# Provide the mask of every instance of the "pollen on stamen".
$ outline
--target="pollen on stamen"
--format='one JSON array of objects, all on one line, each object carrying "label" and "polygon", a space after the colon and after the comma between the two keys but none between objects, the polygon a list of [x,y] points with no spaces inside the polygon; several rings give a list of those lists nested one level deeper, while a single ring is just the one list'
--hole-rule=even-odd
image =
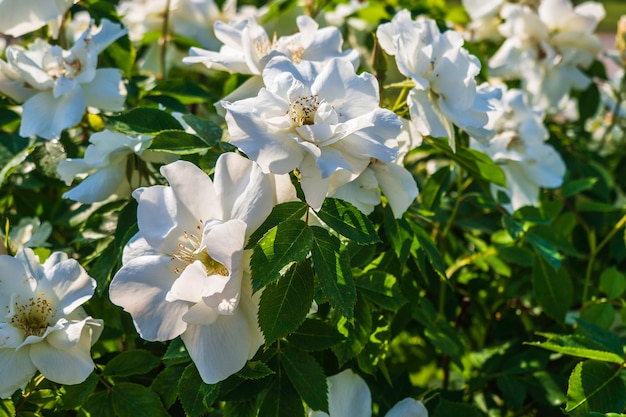
[{"label": "pollen on stamen", "polygon": [[294,125],[298,126],[314,124],[314,117],[321,103],[317,94],[315,95],[300,97],[292,103],[290,103],[289,115]]}]

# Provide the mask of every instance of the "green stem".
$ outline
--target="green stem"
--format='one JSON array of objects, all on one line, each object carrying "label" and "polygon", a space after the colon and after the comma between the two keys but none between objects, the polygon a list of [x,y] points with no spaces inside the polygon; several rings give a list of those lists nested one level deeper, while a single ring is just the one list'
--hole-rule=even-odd
[{"label": "green stem", "polygon": [[592,230],[589,234],[590,255],[586,270],[582,297],[581,302],[581,310],[584,310],[588,295],[588,290],[591,280],[591,276],[597,253],[596,239],[595,232]]},{"label": "green stem", "polygon": [[169,35],[169,26],[170,10],[170,6],[171,0],[167,0],[165,6],[163,23],[162,30],[162,37],[160,41],[159,60],[162,77],[164,79],[166,78],[167,68],[166,59],[167,47]]},{"label": "green stem", "polygon": [[593,272],[593,267],[597,256],[600,252],[622,227],[626,226],[626,213],[615,225],[599,244],[597,244],[595,232],[592,230],[589,231],[589,237],[590,255],[586,270],[582,299],[582,308],[584,311],[588,295],[588,291],[591,280],[591,276]]}]

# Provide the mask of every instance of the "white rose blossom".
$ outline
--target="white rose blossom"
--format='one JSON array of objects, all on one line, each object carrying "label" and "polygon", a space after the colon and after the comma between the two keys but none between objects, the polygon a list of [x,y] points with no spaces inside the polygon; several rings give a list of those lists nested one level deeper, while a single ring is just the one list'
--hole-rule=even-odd
[{"label": "white rose blossom", "polygon": [[532,103],[544,110],[557,110],[567,101],[571,88],[585,89],[592,80],[579,69],[588,66],[602,49],[599,38],[593,34],[599,21],[605,17],[604,7],[600,3],[587,1],[574,8],[569,0],[542,0],[537,10],[521,4],[505,4],[500,12],[504,22],[500,27],[500,32],[507,39],[489,61],[490,75],[508,78],[518,78],[522,80],[522,88],[531,95]]},{"label": "white rose blossom", "polygon": [[475,78],[480,70],[480,61],[474,56],[469,54],[463,47],[464,42],[460,34],[451,30],[441,33],[434,20],[425,18],[412,19],[410,14],[406,9],[396,14],[390,23],[383,24],[378,27],[377,34],[378,41],[386,53],[394,56],[400,72],[411,79],[416,86],[410,90],[407,100],[411,120],[421,135],[437,137],[448,137],[452,149],[455,144],[452,123],[476,137],[487,139],[493,133],[484,127],[488,121],[487,113],[491,108],[489,101],[498,94],[487,85],[478,87]]},{"label": "white rose blossom", "polygon": [[379,107],[378,84],[374,76],[367,73],[357,75],[349,62],[342,59],[332,59],[319,73],[313,63],[294,65],[288,58],[279,56],[272,59],[263,72],[263,77],[266,87],[260,90],[259,96],[230,103],[221,103],[227,112],[226,117],[231,143],[240,148],[267,173],[284,174],[297,169],[301,177],[301,184],[307,201],[314,209],[318,209],[327,195],[360,175],[374,159],[386,163],[393,161],[397,156],[397,137],[402,123],[393,112]]},{"label": "white rose blossom", "polygon": [[506,0],[462,0],[462,3],[472,21],[468,24],[469,38],[474,41],[487,40],[496,41],[501,40],[502,36],[498,31],[498,27],[501,23],[499,16],[499,10]]},{"label": "white rose blossom", "polygon": [[189,56],[183,59],[184,63],[189,64],[200,63],[211,69],[243,74],[254,75],[249,79],[226,99],[230,101],[255,95],[263,85],[261,75],[266,65],[273,56],[280,55],[287,57],[295,64],[303,62],[315,62],[320,67],[332,59],[339,58],[347,59],[357,69],[359,62],[359,56],[357,51],[352,50],[342,51],[343,39],[340,31],[335,27],[326,27],[320,29],[318,23],[308,16],[299,16],[296,20],[299,32],[292,35],[270,38],[263,27],[252,17],[242,20],[236,20],[226,23],[220,21],[216,22],[214,28],[216,37],[224,44],[218,52],[192,47],[189,52]]},{"label": "white rose blossom", "polygon": [[42,266],[32,249],[26,248],[13,257],[0,254],[0,372],[0,398],[7,398],[18,389],[22,389],[38,370],[49,380],[62,384],[77,384],[83,382],[95,368],[90,353],[91,346],[96,342],[102,330],[102,320],[94,319],[86,314],[81,305],[92,297],[96,283],[77,262],[61,252],[53,252]]},{"label": "white rose blossom", "polygon": [[[328,392],[329,408],[329,414],[319,411],[315,411],[309,410],[308,417],[371,417],[372,413],[372,406],[371,393],[366,383],[360,376],[349,369],[347,369],[333,376],[327,378],[329,388]],[[424,405],[419,401],[409,398],[405,398],[392,407],[385,415],[385,417],[428,417],[428,412]]]},{"label": "white rose blossom", "polygon": [[[14,253],[19,251],[26,247],[49,247],[50,245],[47,241],[52,232],[52,225],[47,221],[42,222],[38,217],[25,217],[20,219],[16,225],[12,226],[9,235],[10,246]],[[0,230],[0,238],[4,235]]]},{"label": "white rose blossom", "polygon": [[48,24],[53,38],[57,37],[63,17],[67,11],[77,0],[0,0],[0,33],[7,34],[14,37],[18,37],[34,31]]},{"label": "white rose blossom", "polygon": [[543,113],[529,106],[522,90],[511,89],[505,93],[502,100],[500,117],[496,116],[492,122],[496,135],[485,145],[471,139],[470,146],[486,153],[501,167],[505,174],[507,185],[506,189],[492,184],[492,193],[496,198],[498,191],[504,191],[511,202],[503,205],[510,213],[524,206],[537,206],[539,202],[540,187],[553,188],[561,186],[565,175],[566,167],[561,157],[553,147],[545,142],[548,138],[548,132],[543,123]]},{"label": "white rose blossom", "polygon": [[[165,8],[169,5],[168,17],[169,25],[168,32],[195,41],[202,49],[217,50],[222,44],[215,35],[213,28],[215,22],[220,21],[228,22],[232,20],[241,20],[261,12],[253,6],[243,6],[238,12],[236,0],[228,0],[220,7],[212,0],[138,0],[124,0],[119,3],[117,9],[123,23],[129,30],[129,39],[139,45],[145,35],[149,33],[162,33],[165,15]],[[155,72],[159,71],[161,48],[157,43],[153,42],[147,45],[147,49],[140,61],[141,69]],[[166,52],[166,64],[168,69],[173,66],[182,66],[182,60],[187,54],[175,46],[175,42],[168,42]]]},{"label": "white rose blossom", "polygon": [[170,163],[178,157],[165,153],[159,153],[146,150],[150,145],[152,136],[144,135],[132,136],[107,130],[92,134],[89,140],[90,144],[86,150],[83,158],[70,158],[60,161],[57,167],[57,171],[64,182],[69,186],[76,177],[85,178],[80,184],[64,194],[65,198],[88,204],[104,201],[112,197],[121,198],[127,198],[135,188],[149,184],[149,178],[135,165],[147,162]]},{"label": "white rose blossom", "polygon": [[6,51],[7,61],[0,60],[0,92],[23,104],[22,121],[19,134],[24,137],[36,135],[46,139],[57,139],[63,130],[79,123],[88,105],[106,111],[121,111],[125,100],[126,90],[121,79],[121,70],[114,68],[104,68],[96,69],[99,53],[115,40],[127,32],[119,26],[103,19],[101,27],[89,27],[69,50],[65,50],[58,46],[53,46],[40,39],[35,40],[27,49],[16,45],[9,46]]},{"label": "white rose blossom", "polygon": [[239,371],[263,343],[264,339],[258,327],[256,318],[260,293],[252,294],[248,252],[243,249],[249,236],[266,218],[275,203],[273,179],[262,173],[257,164],[235,153],[226,153],[217,159],[214,182],[201,170],[189,162],[179,161],[162,167],[161,171],[171,186],[154,186],[137,190],[132,194],[138,201],[138,219],[139,233],[125,246],[123,254],[123,267],[118,271],[110,285],[110,297],[113,303],[122,307],[132,315],[136,327],[141,337],[151,341],[163,341],[181,337],[203,380],[207,383],[216,383]]}]

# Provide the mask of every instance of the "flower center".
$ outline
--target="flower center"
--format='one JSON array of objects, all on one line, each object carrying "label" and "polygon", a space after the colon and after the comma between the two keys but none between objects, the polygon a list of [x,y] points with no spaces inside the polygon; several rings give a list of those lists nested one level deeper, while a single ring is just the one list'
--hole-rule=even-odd
[{"label": "flower center", "polygon": [[[189,265],[195,261],[199,261],[204,265],[207,276],[214,275],[229,276],[228,269],[222,264],[211,257],[208,253],[205,247],[201,245],[202,242],[200,237],[193,233],[189,233],[185,230],[183,233],[183,239],[178,242],[178,247],[177,251],[171,254],[173,260],[177,260],[183,263],[183,267],[176,267],[173,272],[178,275]],[[199,224],[196,228],[198,234],[202,233],[202,228]],[[201,225],[204,222],[200,221]]]},{"label": "flower center", "polygon": [[289,115],[294,125],[298,126],[315,124],[314,123],[315,114],[321,103],[317,95],[313,95],[309,96],[301,97],[294,102],[290,104]]},{"label": "flower center", "polygon": [[507,144],[506,149],[515,151],[521,154],[525,153],[526,149],[526,146],[524,142],[518,135],[514,135],[509,141]]},{"label": "flower center", "polygon": [[25,336],[42,336],[50,325],[51,327],[50,319],[54,311],[49,301],[40,296],[36,298],[31,297],[25,304],[20,304],[17,300],[15,303],[15,313],[10,319],[10,324],[14,327],[21,329],[25,334]]},{"label": "flower center", "polygon": [[263,57],[275,50],[279,50],[285,47],[291,54],[291,59],[294,64],[299,64],[302,60],[304,51],[304,47],[296,44],[292,41],[287,43],[279,41],[275,32],[271,41],[268,36],[263,34],[254,40],[254,46],[260,57]]},{"label": "flower center", "polygon": [[45,66],[45,71],[49,74],[51,78],[55,80],[61,77],[64,77],[71,80],[80,74],[82,70],[82,64],[80,60],[76,58],[70,61],[68,61],[63,58],[59,57],[54,57],[57,59],[54,59]]}]

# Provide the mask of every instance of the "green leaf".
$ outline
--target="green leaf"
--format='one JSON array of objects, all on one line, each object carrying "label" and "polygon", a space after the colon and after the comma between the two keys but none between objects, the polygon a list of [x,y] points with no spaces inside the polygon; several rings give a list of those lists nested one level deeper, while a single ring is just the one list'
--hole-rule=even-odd
[{"label": "green leaf", "polygon": [[562,375],[559,375],[552,372],[543,371],[539,371],[533,373],[530,377],[526,377],[525,382],[529,385],[529,390],[535,398],[539,398],[539,400],[545,404],[553,406],[558,406],[565,403],[567,397],[565,392],[566,382],[564,378],[561,382]]},{"label": "green leaf", "polygon": [[114,409],[112,398],[112,393],[108,391],[100,391],[89,397],[89,398],[84,404],[82,408],[88,412],[90,417],[121,417]]},{"label": "green leaf", "polygon": [[501,168],[487,155],[479,151],[463,147],[457,147],[456,153],[449,147],[447,138],[434,138],[426,137],[425,141],[436,149],[443,153],[456,162],[476,177],[506,187],[506,178]]},{"label": "green leaf", "polygon": [[264,398],[258,414],[259,416],[268,417],[305,417],[305,410],[301,399],[293,387],[286,378],[281,379],[279,378],[273,382]]},{"label": "green leaf", "polygon": [[566,314],[573,300],[573,287],[570,276],[564,268],[560,268],[556,271],[548,266],[540,257],[536,257],[533,267],[532,274],[532,278],[533,292],[536,300],[546,314],[559,322],[563,322]]},{"label": "green leaf", "polygon": [[189,79],[183,78],[176,79],[169,79],[161,82],[154,87],[148,94],[162,93],[174,97],[182,103],[185,104],[200,103],[215,100],[215,97],[208,91],[199,84]]},{"label": "green leaf", "polygon": [[338,233],[359,244],[368,244],[380,242],[380,240],[371,221],[353,205],[346,201],[334,198],[326,198],[319,212],[317,213],[321,220]]},{"label": "green leaf", "polygon": [[296,390],[311,409],[329,412],[328,403],[328,387],[326,377],[318,363],[307,353],[295,349],[285,348],[281,353],[280,360],[282,367]]},{"label": "green leaf", "polygon": [[254,248],[250,263],[252,274],[252,284],[255,291],[266,285],[278,280],[287,266],[304,260],[311,249],[311,244],[313,235],[310,227],[304,222],[300,220],[291,220],[283,222],[272,228],[263,236],[256,247]]},{"label": "green leaf", "polygon": [[574,411],[578,413],[588,411],[605,412],[619,412],[623,411],[626,405],[626,385],[623,380],[619,375],[621,371],[621,367],[610,366],[603,362],[588,360],[578,364],[570,376],[568,385],[567,400],[565,412],[570,413]]},{"label": "green leaf", "polygon": [[198,417],[206,413],[218,396],[220,389],[220,384],[214,384],[210,385],[203,382],[197,369],[192,362],[185,370],[178,384],[178,396],[187,416],[192,417]]},{"label": "green leaf", "polygon": [[321,351],[332,347],[343,340],[344,338],[335,328],[318,319],[307,319],[302,324],[295,332],[290,335],[288,339],[292,344],[305,351]]},{"label": "green leaf", "polygon": [[471,405],[467,404],[449,401],[442,398],[439,403],[434,412],[434,417],[453,417],[451,416],[460,417],[483,417],[483,415],[478,409]]},{"label": "green leaf", "polygon": [[498,388],[502,393],[503,399],[508,406],[514,409],[518,409],[522,407],[524,403],[527,394],[525,385],[515,376],[505,375],[497,377],[496,382]]},{"label": "green leaf", "polygon": [[14,417],[16,413],[16,410],[12,400],[10,398],[6,398],[8,399],[0,400],[0,417]]},{"label": "green leaf", "polygon": [[536,234],[531,230],[525,235],[525,239],[528,241],[538,254],[540,254],[550,265],[554,270],[558,270],[564,257],[558,252],[556,247],[544,238]]},{"label": "green leaf", "polygon": [[437,211],[441,203],[442,196],[448,191],[452,183],[452,171],[450,166],[444,166],[435,172],[433,175],[429,176],[424,185],[420,190],[421,210],[425,210],[431,212]]},{"label": "green leaf", "polygon": [[87,379],[80,384],[63,386],[62,390],[64,393],[60,400],[60,409],[65,410],[75,409],[83,404],[89,397],[95,389],[98,383],[98,377],[92,372]]},{"label": "green leaf", "polygon": [[607,329],[610,327],[614,320],[614,308],[611,303],[607,302],[599,302],[588,307],[581,313],[580,319],[586,322],[591,323],[602,328]]},{"label": "green leaf", "polygon": [[262,293],[258,313],[258,323],[265,336],[266,344],[270,344],[275,340],[291,333],[296,330],[306,317],[313,301],[314,291],[314,277],[309,261],[304,261],[292,266],[275,285],[267,285]]},{"label": "green leaf", "polygon": [[185,132],[177,131],[162,131],[153,138],[149,148],[151,151],[172,153],[172,154],[183,155],[199,153],[208,149],[211,146],[197,136]]},{"label": "green leaf", "polygon": [[424,333],[427,338],[432,344],[432,345],[451,358],[454,363],[462,369],[463,367],[461,360],[465,352],[465,348],[462,342],[462,336],[460,332],[454,328],[447,322],[441,320],[429,322]]},{"label": "green leaf", "polygon": [[414,234],[415,239],[411,250],[415,252],[415,256],[419,256],[426,257],[436,273],[443,279],[447,279],[446,272],[446,266],[440,251],[437,248],[428,234],[417,224],[411,222],[411,228]]},{"label": "green leaf", "polygon": [[223,409],[224,417],[257,417],[259,403],[255,400],[240,402],[226,402]]},{"label": "green leaf", "polygon": [[168,366],[176,364],[184,363],[188,363],[192,360],[189,355],[181,338],[177,337],[171,341],[169,345],[163,358],[163,362]]},{"label": "green leaf", "polygon": [[413,236],[410,232],[410,227],[405,219],[396,219],[393,214],[392,209],[388,206],[384,208],[383,215],[383,222],[385,234],[387,237],[393,248],[394,252],[401,263],[405,262],[409,255],[413,240]]},{"label": "green leaf", "polygon": [[109,361],[102,374],[109,377],[125,377],[133,375],[141,375],[146,373],[157,367],[160,363],[160,359],[148,351],[141,349],[122,352]]},{"label": "green leaf", "polygon": [[236,375],[243,379],[252,380],[261,379],[276,373],[271,369],[264,363],[260,361],[248,361],[246,364]]},{"label": "green leaf", "polygon": [[330,234],[326,229],[316,226],[312,226],[313,236],[313,241],[311,251],[314,268],[319,280],[320,285],[324,293],[328,298],[331,305],[347,318],[352,318],[354,306],[356,301],[356,291],[353,279],[349,260],[346,252],[342,250],[342,245],[338,238]]},{"label": "green leaf", "polygon": [[252,234],[245,249],[253,249],[256,243],[271,229],[284,222],[296,220],[301,220],[303,216],[307,213],[308,205],[301,201],[293,201],[275,205],[268,217]]},{"label": "green leaf", "polygon": [[6,180],[16,167],[17,168],[36,148],[35,139],[30,139],[28,146],[27,146],[14,155],[9,161],[5,163],[0,171],[0,187],[4,184]]},{"label": "green leaf", "polygon": [[571,181],[565,183],[561,189],[561,193],[564,198],[567,198],[584,191],[590,189],[598,182],[598,178],[594,177],[589,178],[583,178]]},{"label": "green leaf", "polygon": [[154,392],[158,394],[165,407],[168,408],[172,406],[176,400],[178,393],[176,389],[171,388],[177,386],[178,382],[181,378],[186,366],[185,364],[178,364],[176,365],[168,366],[154,379],[150,387]]},{"label": "green leaf", "polygon": [[536,333],[548,339],[543,342],[529,342],[527,344],[543,348],[548,350],[573,356],[620,364],[624,362],[623,354],[612,351],[603,344],[582,335],[561,335],[549,333]]},{"label": "green leaf", "polygon": [[614,205],[601,202],[593,201],[581,201],[577,203],[576,208],[580,212],[594,212],[607,213],[615,211],[622,210],[622,207],[619,205]]},{"label": "green leaf", "polygon": [[591,323],[589,323],[579,319],[577,322],[576,334],[578,334],[594,341],[602,345],[606,351],[614,352],[618,355],[623,355],[624,349],[624,345],[617,333],[613,333],[612,331],[605,329]]},{"label": "green leaf", "polygon": [[141,385],[127,382],[122,382],[113,386],[111,390],[111,399],[116,417],[168,417],[168,414],[160,400],[159,396],[153,391],[146,387]]},{"label": "green leaf", "polygon": [[118,115],[108,117],[108,121],[116,129],[126,133],[145,133],[152,134],[163,131],[170,130],[184,130],[178,121],[167,112],[153,108],[145,107],[139,107]]},{"label": "green leaf", "polygon": [[626,289],[626,277],[617,268],[613,266],[604,270],[600,276],[600,284],[599,289],[606,294],[609,299],[616,299],[621,296]]},{"label": "green leaf", "polygon": [[583,126],[586,120],[595,115],[596,112],[600,103],[600,92],[597,83],[590,83],[588,88],[581,92],[578,98],[578,117],[579,123]]},{"label": "green leaf", "polygon": [[345,338],[343,342],[335,345],[332,349],[337,357],[340,367],[360,353],[364,348],[368,342],[373,329],[372,318],[372,314],[369,305],[362,295],[358,294],[356,304],[354,310],[354,317],[351,321],[344,317],[339,318],[337,324],[337,329]]},{"label": "green leaf", "polygon": [[502,223],[505,229],[512,238],[516,240],[522,237],[525,233],[523,226],[516,220],[512,217],[508,215],[502,215]]},{"label": "green leaf", "polygon": [[213,147],[219,143],[222,137],[223,131],[218,125],[206,119],[201,118],[192,114],[183,114],[183,119],[196,133],[200,137],[208,144]]},{"label": "green leaf", "polygon": [[[106,48],[98,57],[98,63],[100,68],[118,68],[123,71],[125,78],[130,78],[132,74],[132,70],[134,66],[136,58],[136,52],[127,36],[122,36]],[[106,2],[99,2],[96,4],[101,5]]]},{"label": "green leaf", "polygon": [[379,306],[392,311],[396,311],[406,304],[408,300],[404,297],[395,277],[382,271],[374,271],[363,274],[355,280],[355,284],[365,296]]}]

